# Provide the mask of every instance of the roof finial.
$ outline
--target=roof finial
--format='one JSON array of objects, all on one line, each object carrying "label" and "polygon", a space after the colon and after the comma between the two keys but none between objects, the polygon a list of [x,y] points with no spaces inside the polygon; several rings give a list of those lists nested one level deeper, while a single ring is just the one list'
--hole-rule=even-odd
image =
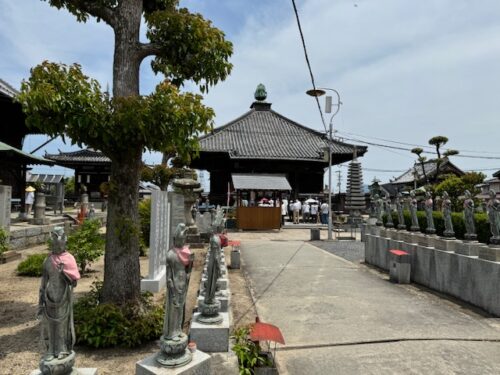
[{"label": "roof finial", "polygon": [[267,98],[267,94],[265,86],[261,83],[257,86],[254,96],[257,101],[263,101]]}]

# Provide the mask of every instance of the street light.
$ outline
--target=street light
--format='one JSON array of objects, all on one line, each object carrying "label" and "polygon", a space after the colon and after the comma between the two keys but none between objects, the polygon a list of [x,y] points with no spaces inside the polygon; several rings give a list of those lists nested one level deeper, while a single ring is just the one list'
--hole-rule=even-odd
[{"label": "street light", "polygon": [[[328,149],[329,153],[328,160],[329,158],[328,179],[328,203],[329,207],[328,224],[328,240],[332,240],[332,210],[331,197],[332,175],[331,169],[332,165],[332,125],[334,116],[339,112],[341,103],[340,96],[337,90],[329,88],[319,88],[306,91],[309,96],[318,97],[322,96],[326,94],[325,90],[332,91],[336,94],[337,98],[337,103],[333,105],[331,96],[326,96],[325,107],[325,112],[328,113],[332,113],[330,120],[329,123],[329,142]],[[332,109],[335,105],[337,107],[333,113],[332,112]]]}]

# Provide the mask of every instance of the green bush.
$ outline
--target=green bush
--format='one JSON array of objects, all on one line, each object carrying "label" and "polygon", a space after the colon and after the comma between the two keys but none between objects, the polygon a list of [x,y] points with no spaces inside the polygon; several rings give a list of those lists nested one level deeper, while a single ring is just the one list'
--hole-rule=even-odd
[{"label": "green bush", "polygon": [[232,349],[237,355],[239,366],[239,375],[249,375],[254,374],[254,368],[258,366],[268,366],[272,365],[267,357],[262,354],[259,345],[249,339],[250,328],[246,326],[238,329],[233,333],[232,338],[235,344]]},{"label": "green bush", "polygon": [[35,254],[29,255],[26,259],[19,263],[17,270],[17,274],[21,276],[25,276],[40,277],[42,274],[42,270],[43,264],[45,260],[49,254],[43,253],[45,254]]},{"label": "green bush", "polygon": [[139,305],[129,305],[119,306],[107,303],[103,304],[99,303],[102,287],[102,282],[95,282],[92,286],[91,291],[77,301],[74,305],[74,320],[77,343],[95,348],[116,347],[122,347],[131,348],[139,346],[146,342],[158,339],[162,334],[164,315],[164,309],[162,305],[157,305],[152,302],[152,293],[143,293]]},{"label": "green bush", "polygon": [[102,235],[98,232],[101,226],[101,222],[97,219],[85,220],[82,225],[77,228],[68,238],[67,245],[67,250],[74,256],[82,274],[85,273],[89,265],[103,255],[105,242]]},{"label": "green bush", "polygon": [[[490,228],[487,214],[483,213],[477,213],[473,216],[475,217],[476,230],[478,237],[478,241],[484,243],[488,243],[491,236]],[[465,223],[462,213],[453,212],[452,215],[452,220],[455,237],[459,239],[464,239],[465,231]],[[444,222],[442,213],[438,211],[433,212],[434,223],[437,235],[443,235],[444,229]],[[417,215],[420,231],[424,233],[427,226],[426,216],[424,211],[417,211]],[[405,224],[408,231],[411,226],[411,217],[410,213],[407,209],[404,213]],[[397,213],[393,212],[392,216],[395,228],[399,223]],[[384,226],[386,222],[386,215],[383,216]]]},{"label": "green bush", "polygon": [[145,199],[140,201],[138,206],[140,222],[141,234],[140,238],[143,246],[149,247],[150,228],[151,206],[151,199]]},{"label": "green bush", "polygon": [[8,240],[8,233],[5,229],[0,227],[0,258],[4,252],[8,250],[9,245]]}]

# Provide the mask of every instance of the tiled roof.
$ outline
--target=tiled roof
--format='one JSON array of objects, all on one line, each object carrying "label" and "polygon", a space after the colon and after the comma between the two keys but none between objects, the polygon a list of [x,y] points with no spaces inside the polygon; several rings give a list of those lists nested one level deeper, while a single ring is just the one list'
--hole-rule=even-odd
[{"label": "tiled roof", "polygon": [[[247,113],[225,125],[216,129],[211,133],[200,138],[201,152],[227,152],[232,159],[270,159],[323,161],[323,149],[328,147],[328,140],[326,135],[299,124],[272,110],[270,103],[255,102]],[[333,140],[332,145],[333,154],[353,155],[353,145]],[[366,146],[357,146],[358,155],[362,155],[366,150]]]},{"label": "tiled roof", "polygon": [[235,189],[240,190],[253,190],[251,189],[260,190],[292,190],[292,189],[285,175],[281,174],[241,174],[233,173],[232,175],[233,185]]},{"label": "tiled roof", "polygon": [[54,163],[50,160],[45,159],[45,158],[28,153],[7,144],[0,141],[0,152],[1,158],[0,160],[5,161],[9,161],[22,162],[28,165],[53,165]]},{"label": "tiled roof", "polygon": [[87,148],[85,149],[73,152],[61,152],[61,150],[59,154],[46,154],[45,158],[55,161],[57,163],[79,163],[98,164],[102,164],[111,163],[111,160],[100,151],[95,150],[91,148]]},{"label": "tiled roof", "polygon": [[493,172],[493,177],[497,177],[500,178],[500,170],[498,171],[494,173]]},{"label": "tiled roof", "polygon": [[[417,181],[423,180],[424,175],[421,163],[416,163],[415,165],[393,181],[391,182],[394,184],[406,184],[414,182],[415,178],[414,173],[417,172]],[[435,159],[424,162],[425,173],[428,178],[436,173],[437,163]],[[440,166],[440,171],[444,170],[446,166],[450,167],[463,174],[461,170],[449,161],[449,159],[445,157],[442,162]]]},{"label": "tiled roof", "polygon": [[6,82],[1,79],[0,80],[0,94],[2,94],[10,98],[12,98],[18,94],[19,92]]}]

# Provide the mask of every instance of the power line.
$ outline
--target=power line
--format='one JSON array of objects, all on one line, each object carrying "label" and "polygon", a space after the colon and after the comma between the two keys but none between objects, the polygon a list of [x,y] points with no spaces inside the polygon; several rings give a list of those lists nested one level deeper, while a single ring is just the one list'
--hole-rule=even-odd
[{"label": "power line", "polygon": [[[342,137],[345,139],[365,144],[379,147],[383,147],[389,149],[394,149],[399,150],[410,151],[411,153],[411,149],[402,147],[386,145],[372,142],[364,141],[359,139],[346,137]],[[479,159],[496,160],[500,160],[500,157],[486,156],[467,155],[461,154],[457,154],[452,156],[455,157],[468,158]],[[438,154],[436,152],[428,151],[424,151],[424,153],[437,155],[435,154]]]},{"label": "power line", "polygon": [[[302,29],[298,12],[295,2],[295,0],[292,0],[292,3],[297,22],[298,27],[302,44],[306,62],[309,72],[313,89],[316,90],[315,80],[314,77],[309,59],[308,55],[305,41]],[[315,96],[315,100],[317,104],[323,126],[327,133],[327,129],[326,124],[319,100],[317,96]]]},{"label": "power line", "polygon": [[[357,136],[370,139],[373,139],[386,142],[404,145],[431,149],[434,150],[436,148],[428,145],[422,145],[409,143],[398,141],[381,138],[359,134],[348,132],[338,130],[335,132],[337,132],[349,135]],[[478,151],[462,149],[457,151],[462,152],[466,152],[482,154],[489,154],[500,155],[500,152],[484,151]]]}]

